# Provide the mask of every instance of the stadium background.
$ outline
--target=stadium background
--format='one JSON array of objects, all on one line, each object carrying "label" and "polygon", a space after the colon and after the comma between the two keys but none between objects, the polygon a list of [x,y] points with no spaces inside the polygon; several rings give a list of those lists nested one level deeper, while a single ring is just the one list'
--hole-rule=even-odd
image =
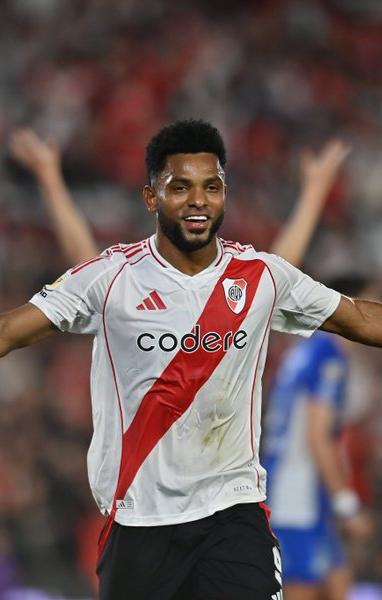
[{"label": "stadium background", "polygon": [[[2,310],[24,302],[45,283],[53,280],[68,267],[59,250],[32,179],[9,159],[8,136],[15,126],[28,123],[40,133],[56,136],[63,151],[65,175],[76,201],[89,220],[102,248],[116,241],[134,241],[152,232],[153,224],[143,208],[139,192],[145,180],[144,150],[147,140],[160,126],[175,119],[193,116],[210,120],[223,131],[228,147],[229,204],[223,235],[266,250],[294,203],[298,190],[298,157],[303,147],[318,148],[328,137],[339,136],[353,145],[353,152],[330,198],[303,268],[321,280],[353,267],[378,281],[382,268],[382,69],[382,3],[378,0],[193,0],[155,0],[148,2],[129,0],[2,0],[0,8],[0,231],[0,292]],[[20,350],[0,362],[0,599],[92,598],[95,541],[102,522],[91,497],[85,472],[86,452],[91,433],[88,375],[90,339],[63,336],[30,349]],[[381,353],[372,349],[357,349],[347,413],[354,474],[359,492],[375,514],[377,531],[371,544],[349,548],[358,581],[382,582],[382,450]],[[287,340],[279,335],[271,346],[267,381]]]}]

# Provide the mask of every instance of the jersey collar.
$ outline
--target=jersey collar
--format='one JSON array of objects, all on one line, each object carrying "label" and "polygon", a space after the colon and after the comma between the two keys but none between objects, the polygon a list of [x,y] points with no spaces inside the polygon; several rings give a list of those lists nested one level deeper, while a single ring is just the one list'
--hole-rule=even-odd
[{"label": "jersey collar", "polygon": [[219,238],[217,238],[217,255],[211,264],[204,269],[199,273],[195,275],[191,276],[183,273],[177,269],[162,256],[159,252],[157,248],[156,239],[156,234],[154,234],[148,238],[148,244],[150,252],[153,257],[163,268],[167,268],[175,271],[187,277],[196,277],[201,274],[205,274],[206,272],[220,264],[223,256],[223,249],[222,244]]}]

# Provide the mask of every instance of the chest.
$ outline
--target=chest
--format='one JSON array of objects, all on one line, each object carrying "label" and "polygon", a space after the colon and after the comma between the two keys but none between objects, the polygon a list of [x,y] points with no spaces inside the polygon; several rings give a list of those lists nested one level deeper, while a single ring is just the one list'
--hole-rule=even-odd
[{"label": "chest", "polygon": [[143,360],[160,352],[166,358],[179,351],[189,354],[200,351],[206,354],[206,358],[215,353],[227,353],[231,348],[242,349],[259,337],[269,319],[274,299],[273,288],[261,265],[244,264],[238,262],[231,267],[198,277],[177,278],[162,272],[128,272],[115,283],[110,291],[104,312],[104,326],[110,340],[134,353]]}]

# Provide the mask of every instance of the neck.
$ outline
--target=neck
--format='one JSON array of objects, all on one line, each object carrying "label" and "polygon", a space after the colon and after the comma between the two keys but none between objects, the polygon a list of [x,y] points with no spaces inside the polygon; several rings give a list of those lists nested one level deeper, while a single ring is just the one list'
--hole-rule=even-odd
[{"label": "neck", "polygon": [[183,273],[191,276],[199,273],[209,266],[217,256],[217,245],[216,236],[205,246],[196,250],[188,252],[183,251],[176,247],[163,233],[159,228],[156,235],[156,242],[157,248],[162,257],[166,259],[170,264]]}]

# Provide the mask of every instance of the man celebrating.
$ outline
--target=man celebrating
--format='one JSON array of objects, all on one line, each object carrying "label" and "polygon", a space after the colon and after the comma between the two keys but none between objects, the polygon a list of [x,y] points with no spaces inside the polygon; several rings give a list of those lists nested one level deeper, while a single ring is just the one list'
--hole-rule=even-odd
[{"label": "man celebrating", "polygon": [[102,512],[110,516],[100,540],[100,600],[147,599],[281,599],[281,565],[277,542],[268,527],[265,511],[265,473],[258,461],[261,405],[261,380],[270,328],[310,336],[318,327],[370,345],[382,345],[381,304],[348,299],[316,282],[280,258],[215,237],[224,216],[225,193],[225,148],[218,130],[201,121],[182,121],[161,130],[147,147],[148,185],[143,189],[147,209],[157,215],[157,234],[134,245],[116,244],[99,256],[69,270],[52,285],[47,285],[25,305],[0,316],[0,354],[35,342],[59,330],[91,334],[95,337],[91,378],[94,432],[88,458],[89,475],[93,494]]}]

